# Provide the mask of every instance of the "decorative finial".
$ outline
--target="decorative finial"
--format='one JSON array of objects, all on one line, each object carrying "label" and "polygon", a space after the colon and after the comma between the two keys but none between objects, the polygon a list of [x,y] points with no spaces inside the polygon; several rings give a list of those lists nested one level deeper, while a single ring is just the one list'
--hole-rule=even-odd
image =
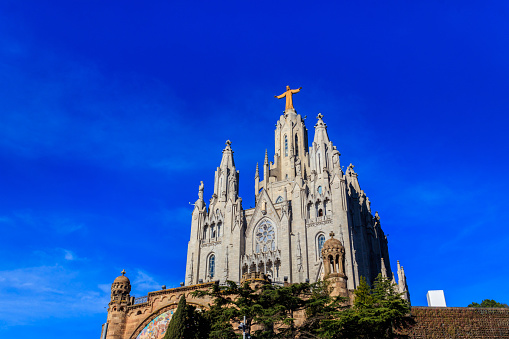
[{"label": "decorative finial", "polygon": [[227,146],[230,146],[231,145],[231,141],[229,140],[227,140],[226,143]]},{"label": "decorative finial", "polygon": [[266,148],[265,154],[264,165],[267,165],[268,163],[268,153]]},{"label": "decorative finial", "polygon": [[123,276],[124,276],[126,272],[124,268],[121,273],[122,275]]},{"label": "decorative finial", "polygon": [[332,231],[331,231],[329,235],[331,238],[334,238],[335,233]]},{"label": "decorative finial", "polygon": [[323,117],[323,116],[320,112],[317,117],[317,119],[321,120]]}]

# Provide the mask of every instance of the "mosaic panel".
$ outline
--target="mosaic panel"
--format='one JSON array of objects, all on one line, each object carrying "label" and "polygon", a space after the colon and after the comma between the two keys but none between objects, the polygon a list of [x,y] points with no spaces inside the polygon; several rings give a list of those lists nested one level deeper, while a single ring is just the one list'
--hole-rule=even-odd
[{"label": "mosaic panel", "polygon": [[174,312],[174,310],[170,310],[161,314],[151,321],[139,334],[136,339],[162,339],[167,329],[169,323]]}]

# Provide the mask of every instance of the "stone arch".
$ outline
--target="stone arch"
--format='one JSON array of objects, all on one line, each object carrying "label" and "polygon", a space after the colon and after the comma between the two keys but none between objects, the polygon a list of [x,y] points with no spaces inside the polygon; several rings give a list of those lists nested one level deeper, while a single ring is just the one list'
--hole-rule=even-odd
[{"label": "stone arch", "polygon": [[[160,308],[153,312],[140,322],[139,324],[129,337],[131,339],[136,339],[136,338],[145,327],[153,320],[158,316],[166,312],[177,308],[178,304],[179,303],[175,302],[174,303],[167,305],[164,306]],[[187,304],[194,306],[198,308],[207,309],[207,305],[193,302],[187,302]]]}]

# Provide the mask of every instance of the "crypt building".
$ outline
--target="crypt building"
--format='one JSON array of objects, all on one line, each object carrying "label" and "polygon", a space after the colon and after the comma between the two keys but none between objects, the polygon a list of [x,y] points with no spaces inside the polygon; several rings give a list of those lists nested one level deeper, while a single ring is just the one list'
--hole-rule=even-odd
[{"label": "crypt building", "polygon": [[203,192],[205,187],[201,181],[192,214],[190,236],[188,247],[185,284],[190,285],[218,280],[222,282],[228,280],[239,282],[245,273],[263,273],[273,281],[293,283],[319,280],[325,275],[321,252],[328,233],[333,232],[344,247],[344,269],[348,289],[355,289],[363,275],[371,284],[379,273],[387,277],[393,277],[389,263],[387,239],[381,227],[378,212],[373,216],[368,198],[360,186],[357,174],[352,163],[344,170],[340,162],[340,152],[329,138],[322,114],[318,114],[311,145],[308,149],[308,130],[303,119],[293,107],[292,95],[300,90],[292,90],[287,86],[287,91],[277,98],[286,97],[286,109],[277,122],[274,134],[274,150],[272,160],[266,150],[263,165],[256,164],[254,179],[255,208],[244,209],[239,194],[239,172],[236,168],[231,142],[227,141],[223,151],[221,161],[215,172],[213,193],[207,205]]}]

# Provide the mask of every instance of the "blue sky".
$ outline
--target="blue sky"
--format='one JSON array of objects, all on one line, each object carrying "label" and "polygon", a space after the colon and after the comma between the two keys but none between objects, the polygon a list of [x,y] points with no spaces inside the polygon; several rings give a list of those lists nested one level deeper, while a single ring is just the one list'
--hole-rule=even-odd
[{"label": "blue sky", "polygon": [[462,306],[488,298],[509,303],[506,283],[508,279],[506,219],[508,182],[507,171],[509,92],[509,5],[505,2],[434,1],[416,2],[323,2],[312,6],[309,2],[205,2],[63,1],[3,1],[0,5],[0,253],[0,333],[2,337],[31,338],[98,338],[112,282],[124,267],[133,285],[132,295],[141,296],[165,284],[171,288],[184,280],[192,201],[196,201],[199,181],[204,180],[206,198],[212,194],[213,175],[226,140],[230,138],[240,176],[240,191],[245,209],[254,205],[254,174],[256,162],[262,162],[267,147],[272,158],[274,125],[285,105],[272,97],[288,86],[304,88],[293,100],[298,113],[306,116],[311,136],[318,112],[323,113],[330,137],[341,152],[342,165],[354,164],[361,184],[381,218],[388,239],[392,268],[398,258],[405,268],[413,305],[426,305],[426,290],[443,288],[448,306]]}]

